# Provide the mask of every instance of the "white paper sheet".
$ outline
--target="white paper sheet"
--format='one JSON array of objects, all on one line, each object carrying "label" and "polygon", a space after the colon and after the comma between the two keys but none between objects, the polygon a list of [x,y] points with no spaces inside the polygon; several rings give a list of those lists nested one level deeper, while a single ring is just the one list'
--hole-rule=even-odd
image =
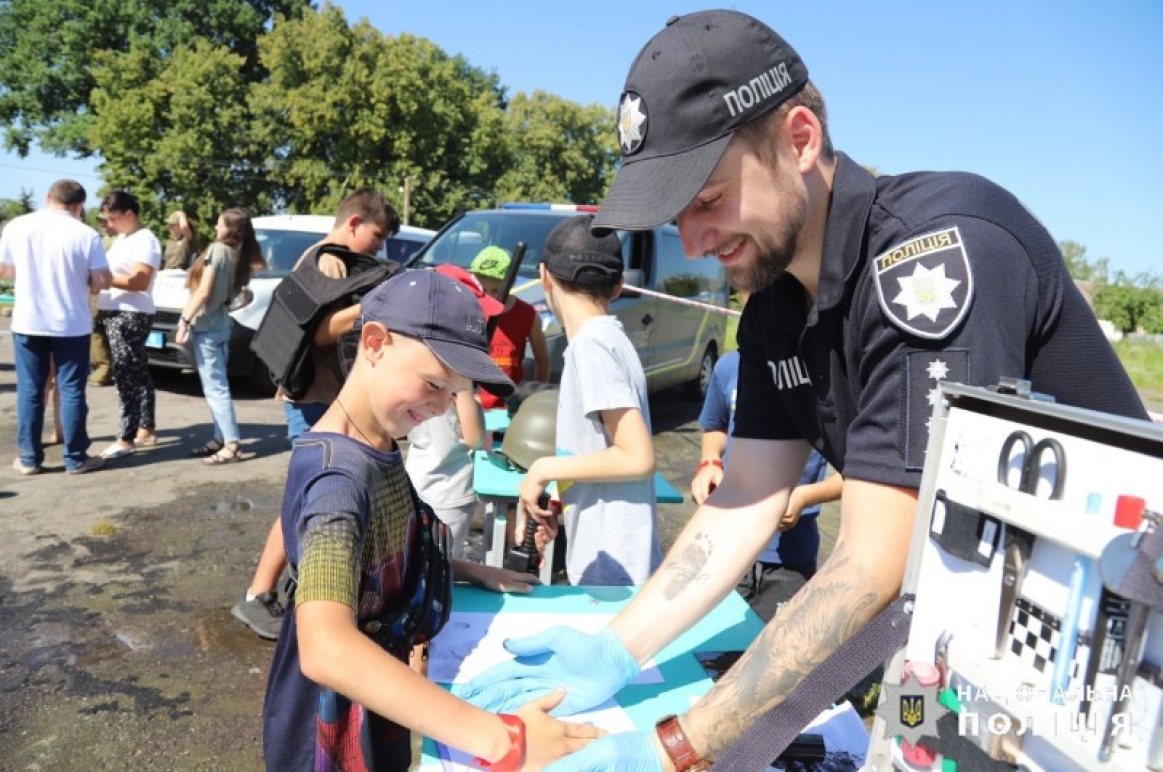
[{"label": "white paper sheet", "polygon": [[[511,659],[512,655],[502,645],[507,638],[528,636],[556,625],[564,625],[586,633],[596,633],[608,623],[613,615],[590,613],[564,614],[543,613],[531,614],[498,614],[487,612],[459,612],[453,611],[448,622],[430,646],[428,670],[429,678],[438,683],[453,684],[464,683],[494,666]],[[646,663],[634,684],[658,684],[663,680],[654,660]]]}]

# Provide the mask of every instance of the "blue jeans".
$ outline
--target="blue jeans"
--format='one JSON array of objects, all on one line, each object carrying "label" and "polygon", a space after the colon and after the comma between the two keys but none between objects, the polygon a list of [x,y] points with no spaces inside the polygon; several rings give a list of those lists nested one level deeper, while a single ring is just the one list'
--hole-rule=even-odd
[{"label": "blue jeans", "polygon": [[321,418],[328,409],[328,405],[320,403],[298,403],[290,402],[283,400],[283,407],[287,425],[287,435],[289,443],[293,445],[298,436],[307,431]]},{"label": "blue jeans", "polygon": [[87,460],[90,443],[87,428],[86,382],[89,371],[89,336],[54,337],[50,336],[35,336],[13,333],[17,387],[18,448],[21,461],[25,466],[40,466],[44,460],[42,436],[46,402],[46,387],[50,365],[55,361],[61,400],[61,421],[63,432],[65,469],[75,469]]},{"label": "blue jeans", "polygon": [[227,377],[228,347],[230,336],[230,328],[225,330],[193,333],[193,352],[204,395],[210,409],[214,425],[214,437],[227,444],[240,442],[240,434]]}]

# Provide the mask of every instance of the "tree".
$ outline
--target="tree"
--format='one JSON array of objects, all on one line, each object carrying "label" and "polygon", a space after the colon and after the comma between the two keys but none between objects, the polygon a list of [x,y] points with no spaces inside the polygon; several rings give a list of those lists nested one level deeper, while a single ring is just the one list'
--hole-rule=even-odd
[{"label": "tree", "polygon": [[1092,263],[1086,259],[1086,247],[1078,242],[1068,240],[1059,242],[1058,246],[1062,252],[1070,275],[1075,281],[1086,282],[1103,283],[1108,280],[1109,270],[1109,260],[1105,258],[1097,260]]},{"label": "tree", "polygon": [[0,115],[6,146],[26,156],[34,142],[50,153],[89,156],[97,149],[88,134],[95,118],[89,99],[96,82],[90,67],[101,52],[127,52],[133,48],[153,50],[159,72],[174,50],[199,38],[208,38],[242,57],[247,80],[264,78],[257,56],[257,40],[277,16],[296,17],[309,5],[309,0],[1,0],[0,5]]},{"label": "tree", "polygon": [[34,211],[35,208],[31,191],[22,188],[19,198],[15,199],[0,199],[0,225],[18,216]]},{"label": "tree", "polygon": [[261,42],[262,63],[272,73],[268,81],[253,86],[251,102],[255,115],[254,140],[266,149],[281,205],[294,212],[330,212],[341,197],[359,185],[373,185],[398,201],[405,176],[412,179],[411,207],[415,224],[437,226],[457,210],[475,205],[476,190],[490,189],[506,159],[502,131],[503,92],[496,77],[471,66],[461,57],[450,57],[431,42],[405,33],[396,38],[382,36],[364,20],[349,28],[340,10],[328,5],[318,12],[306,12],[301,19],[279,23]]},{"label": "tree", "polygon": [[251,118],[248,107],[248,84],[245,58],[207,40],[199,39],[176,46],[158,70],[154,49],[135,45],[125,52],[105,52],[97,56],[93,75],[96,85],[92,99],[94,119],[89,138],[101,151],[104,161],[99,168],[110,188],[130,190],[142,200],[144,221],[158,228],[169,209],[179,206],[199,223],[213,223],[224,208],[242,205],[254,211],[266,211],[271,201],[255,147],[249,140]]},{"label": "tree", "polygon": [[510,102],[504,119],[509,156],[507,168],[496,184],[496,198],[500,201],[525,201],[592,203],[600,201],[612,180],[618,155],[613,110],[594,105],[585,107],[539,90],[530,96],[520,93]]}]

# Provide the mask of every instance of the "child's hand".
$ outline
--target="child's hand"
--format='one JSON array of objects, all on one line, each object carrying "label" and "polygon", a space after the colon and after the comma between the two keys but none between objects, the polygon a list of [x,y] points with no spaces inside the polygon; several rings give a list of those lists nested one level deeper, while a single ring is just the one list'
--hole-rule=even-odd
[{"label": "child's hand", "polygon": [[540,579],[535,575],[492,566],[481,566],[474,581],[478,586],[495,592],[527,594],[531,592],[534,585],[541,585]]},{"label": "child's hand", "polygon": [[724,473],[722,467],[712,464],[707,464],[698,470],[691,483],[691,495],[696,505],[701,505],[722,480]]},{"label": "child's hand", "polygon": [[548,764],[565,755],[582,749],[593,740],[604,736],[606,732],[600,728],[587,724],[563,722],[549,716],[548,712],[558,705],[565,696],[565,689],[559,689],[528,703],[515,712],[526,725],[526,752],[522,770],[539,770]]},{"label": "child's hand", "polygon": [[[521,507],[527,515],[531,514],[538,520],[540,524],[545,525],[552,521],[554,525],[554,536],[556,532],[556,513],[550,508],[542,508],[540,500],[549,482],[538,474],[539,459],[530,468],[522,480],[518,490],[518,496]],[[522,527],[523,523],[517,523],[518,527]]]},{"label": "child's hand", "polygon": [[807,503],[804,499],[801,489],[801,487],[794,488],[789,496],[788,507],[784,515],[782,516],[778,527],[779,531],[784,532],[790,530],[796,526]]}]

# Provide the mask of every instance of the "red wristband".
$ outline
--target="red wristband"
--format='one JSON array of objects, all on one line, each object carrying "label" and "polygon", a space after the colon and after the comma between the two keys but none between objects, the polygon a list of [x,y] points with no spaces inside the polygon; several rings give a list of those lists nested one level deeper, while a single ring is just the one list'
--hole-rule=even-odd
[{"label": "red wristband", "polygon": [[524,723],[519,717],[509,714],[498,714],[510,736],[510,747],[504,756],[494,762],[489,762],[479,757],[473,759],[473,763],[486,770],[494,770],[498,772],[517,772],[523,764],[526,748],[526,729]]},{"label": "red wristband", "polygon": [[696,474],[704,468],[708,466],[713,466],[717,467],[721,470],[724,468],[721,460],[717,459],[707,459],[700,462],[696,468]]}]

